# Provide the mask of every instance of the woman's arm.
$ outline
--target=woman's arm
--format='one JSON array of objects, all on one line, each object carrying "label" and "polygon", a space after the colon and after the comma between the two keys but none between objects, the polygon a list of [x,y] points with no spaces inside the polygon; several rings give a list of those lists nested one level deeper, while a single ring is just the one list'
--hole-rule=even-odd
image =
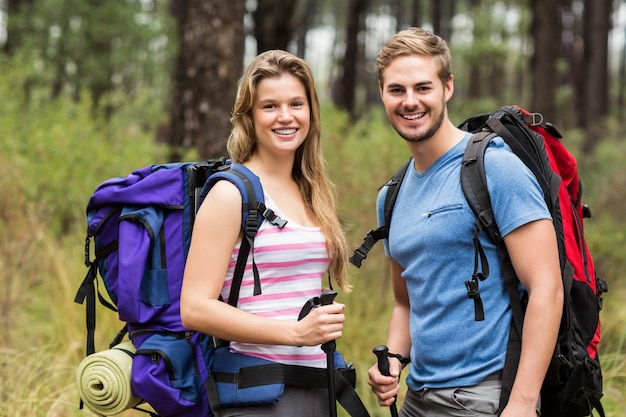
[{"label": "woman's arm", "polygon": [[181,319],[185,327],[206,333],[221,339],[252,343],[278,345],[312,346],[336,339],[341,336],[344,318],[343,312],[344,305],[337,303],[315,309],[305,318],[298,322],[281,321],[254,315],[231,306],[218,299],[224,282],[233,249],[240,238],[242,199],[237,187],[227,181],[217,182],[206,197],[197,214],[185,270],[181,296]]}]

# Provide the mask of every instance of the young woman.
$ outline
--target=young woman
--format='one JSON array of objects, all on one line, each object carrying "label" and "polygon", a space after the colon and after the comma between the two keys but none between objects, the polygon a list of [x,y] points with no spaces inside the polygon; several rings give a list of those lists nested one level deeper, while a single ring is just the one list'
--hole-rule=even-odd
[{"label": "young woman", "polygon": [[[298,321],[298,316],[306,301],[321,294],[325,274],[329,273],[341,289],[349,291],[347,280],[347,245],[336,213],[332,188],[325,171],[320,135],[320,111],[311,70],[305,61],[285,51],[273,50],[261,54],[254,59],[241,78],[231,120],[233,128],[227,144],[232,162],[242,164],[259,177],[264,191],[266,205],[287,222],[283,229],[264,221],[254,241],[254,259],[260,275],[262,295],[253,295],[252,253],[248,258],[248,266],[244,274],[237,309],[219,300],[220,294],[226,301],[242,236],[240,231],[242,199],[238,189],[228,181],[220,181],[211,189],[198,212],[186,267],[181,298],[181,316],[185,326],[231,342],[230,351],[287,364],[326,368],[326,356],[319,346],[342,336],[345,305],[337,303],[313,309],[304,319]],[[274,405],[226,409],[221,415],[328,416],[328,391],[287,386],[279,402]]]}]

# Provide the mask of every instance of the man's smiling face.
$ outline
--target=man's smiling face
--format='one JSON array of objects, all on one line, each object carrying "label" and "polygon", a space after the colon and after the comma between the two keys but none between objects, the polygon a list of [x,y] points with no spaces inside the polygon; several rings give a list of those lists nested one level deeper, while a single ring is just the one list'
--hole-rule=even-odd
[{"label": "man's smiling face", "polygon": [[383,76],[383,84],[380,89],[381,96],[389,121],[400,136],[409,142],[420,142],[425,141],[434,136],[441,126],[447,115],[446,104],[452,95],[453,87],[453,81],[452,77],[445,85],[440,81],[436,60],[427,56],[411,55],[409,56],[400,56],[393,59],[385,70]]}]

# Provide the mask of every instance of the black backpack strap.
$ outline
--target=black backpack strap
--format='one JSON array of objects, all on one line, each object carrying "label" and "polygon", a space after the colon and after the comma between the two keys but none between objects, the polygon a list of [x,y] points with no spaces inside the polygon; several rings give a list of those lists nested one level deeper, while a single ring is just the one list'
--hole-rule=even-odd
[{"label": "black backpack strap", "polygon": [[501,246],[501,238],[494,217],[489,196],[484,165],[484,154],[491,139],[497,135],[484,130],[473,135],[468,141],[464,154],[461,167],[461,183],[462,189],[469,206],[476,217],[473,240],[475,250],[474,259],[474,270],[470,280],[465,281],[468,297],[474,301],[475,309],[475,321],[484,321],[484,309],[479,290],[479,282],[486,279],[489,275],[489,267],[487,259],[479,239],[479,233],[484,230],[495,244]]},{"label": "black backpack strap", "polygon": [[[215,384],[219,382],[231,383],[235,380],[240,389],[262,385],[278,383],[301,387],[318,388],[327,388],[327,370],[323,368],[317,368],[274,363],[242,368],[238,373],[224,372],[211,372],[211,391],[215,393]],[[355,390],[355,381],[354,369],[340,370],[336,369],[334,373],[336,382],[335,389],[337,400],[351,417],[370,417],[368,412]]]},{"label": "black backpack strap", "polygon": [[247,211],[247,217],[245,220],[245,226],[243,226],[243,238],[239,254],[237,261],[237,265],[244,264],[239,268],[236,267],[235,274],[229,297],[229,304],[236,307],[239,295],[239,289],[248,256],[251,252],[254,281],[254,295],[261,295],[261,290],[260,279],[258,269],[254,260],[254,239],[260,226],[259,213],[258,201],[256,197],[255,191],[250,179],[242,172],[236,169],[231,169],[232,172],[242,179],[245,188],[248,195],[247,203],[243,202],[242,212]]},{"label": "black backpack strap", "polygon": [[349,259],[350,263],[359,268],[373,246],[380,240],[388,237],[388,225],[390,225],[393,210],[401,184],[412,160],[412,159],[401,166],[391,178],[383,187],[388,187],[384,204],[384,224],[374,230],[370,230],[366,235],[362,244],[357,248]]},{"label": "black backpack strap", "polygon": [[508,294],[511,301],[512,319],[502,377],[502,386],[500,398],[499,414],[508,402],[513,384],[516,377],[518,365],[521,357],[522,336],[522,332],[524,316],[523,308],[517,284],[518,280],[514,270],[505,246],[501,244],[498,249],[502,262],[503,273]]},{"label": "black backpack strap", "polygon": [[228,303],[236,307],[238,301],[240,287],[248,257],[252,255],[252,265],[254,280],[254,295],[261,295],[261,289],[260,277],[257,266],[254,260],[254,240],[261,224],[265,220],[281,228],[288,222],[276,215],[274,211],[265,206],[262,187],[258,178],[244,166],[239,164],[232,164],[229,169],[224,169],[208,179],[201,192],[200,205],[210,188],[219,180],[228,180],[237,187],[242,195],[242,227],[243,237],[235,269]]},{"label": "black backpack strap", "polygon": [[[471,137],[466,147],[461,168],[461,185],[467,201],[476,218],[476,226],[474,230],[474,238],[475,253],[474,272],[471,280],[466,282],[469,297],[474,299],[476,308],[476,317],[480,315],[482,303],[477,302],[480,298],[478,291],[478,280],[485,280],[489,274],[488,262],[477,235],[484,230],[497,247],[501,259],[505,284],[511,301],[512,315],[512,321],[502,379],[502,388],[500,402],[501,408],[507,403],[516,374],[521,352],[521,342],[523,319],[524,315],[517,284],[518,280],[503,241],[500,235],[493,213],[488,191],[484,163],[484,154],[492,138],[501,135],[488,131],[481,131]],[[478,271],[478,257],[481,265],[483,271]],[[475,293],[470,293],[470,288],[475,289]]]},{"label": "black backpack strap", "polygon": [[[247,261],[251,248],[249,240],[243,238],[239,251],[232,280],[230,293],[229,294],[228,304],[232,305],[233,307],[237,307],[241,285]],[[259,292],[260,290],[260,279],[258,276],[258,270],[252,268],[256,271],[255,280],[255,287],[256,289],[258,279],[259,285]]]},{"label": "black backpack strap", "polygon": [[85,304],[86,308],[86,327],[87,331],[86,352],[87,356],[95,352],[95,344],[94,340],[96,325],[96,296],[101,304],[112,311],[117,312],[117,308],[106,300],[100,293],[97,287],[98,282],[97,277],[97,263],[101,257],[106,257],[112,250],[117,249],[117,242],[107,245],[104,249],[104,253],[95,253],[95,259],[90,260],[90,236],[88,235],[85,241],[85,264],[89,269],[84,279],[80,285],[74,298],[74,302],[80,304]]},{"label": "black backpack strap", "polygon": [[484,162],[484,154],[490,142],[497,134],[486,131],[482,131],[472,135],[468,142],[463,157],[461,169],[461,184],[464,195],[472,211],[476,217],[476,230],[479,232],[485,229],[492,241],[496,243],[501,239],[499,233],[492,210],[490,197],[488,193]]}]

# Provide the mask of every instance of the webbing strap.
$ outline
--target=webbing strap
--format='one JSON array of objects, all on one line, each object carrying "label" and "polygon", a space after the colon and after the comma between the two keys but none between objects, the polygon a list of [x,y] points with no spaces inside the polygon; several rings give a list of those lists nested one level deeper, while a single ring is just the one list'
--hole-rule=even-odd
[{"label": "webbing strap", "polygon": [[249,253],[251,248],[249,240],[244,238],[242,241],[239,251],[232,280],[228,303],[229,304],[234,307],[237,307],[239,297],[240,289]]},{"label": "webbing strap", "polygon": [[[242,368],[238,373],[224,372],[212,372],[210,385],[207,391],[216,393],[215,383],[231,383],[235,381],[240,389],[263,385],[278,384],[284,384],[293,386],[315,388],[327,388],[327,370],[323,368],[317,368],[275,363]],[[340,371],[335,368],[334,373],[336,385],[335,392],[338,401],[351,417],[369,417],[369,413],[355,391],[356,374],[354,369]]]},{"label": "webbing strap", "polygon": [[[242,247],[245,241],[248,247],[245,256],[245,260],[247,263],[247,257],[252,256],[252,262],[254,285],[254,295],[260,295],[261,291],[260,276],[254,258],[254,238],[260,225],[256,196],[254,188],[247,176],[236,169],[230,169],[233,173],[240,177],[246,189],[248,196],[248,204],[242,206],[242,213],[247,209],[248,213],[243,232]],[[238,299],[239,287],[241,283],[241,277],[237,277],[237,269],[233,278],[233,284],[231,288],[231,296],[235,287],[235,278],[238,282],[236,292],[235,304],[231,304],[229,295],[229,304],[235,306]],[[238,264],[242,257],[240,252],[237,262]],[[242,276],[244,271],[242,268],[240,272]],[[245,269],[245,261],[244,266]]]},{"label": "webbing strap", "polygon": [[372,248],[378,241],[387,237],[388,233],[387,227],[384,225],[374,230],[370,230],[367,234],[362,244],[355,250],[353,254],[349,259],[350,263],[351,263],[358,268],[361,266],[362,262],[367,256],[369,252]]},{"label": "webbing strap", "polygon": [[[254,240],[263,219],[267,220],[272,224],[282,228],[286,225],[287,221],[277,216],[272,210],[267,208],[263,202],[258,201],[254,186],[247,175],[233,166],[230,171],[239,177],[244,185],[248,196],[248,201],[242,201],[242,213],[248,213],[243,226],[243,234],[242,247],[247,241],[247,249],[243,261],[243,266],[241,270],[236,269],[229,299],[229,304],[235,306],[238,299],[239,287],[233,295],[233,290],[235,286],[235,278],[237,281],[237,288],[241,283],[241,278],[237,274],[243,274],[248,255],[252,257],[252,266],[254,282],[254,290],[253,295],[261,295],[261,290],[260,275],[254,257]],[[240,248],[240,252],[237,262],[238,265],[243,256]],[[231,303],[231,299],[235,300],[234,304]]]},{"label": "webbing strap", "polygon": [[373,246],[380,240],[388,237],[388,229],[391,221],[392,213],[397,198],[401,183],[411,163],[412,158],[398,169],[387,183],[384,184],[383,187],[388,187],[386,192],[383,211],[384,215],[384,224],[374,230],[370,230],[364,239],[364,242],[357,248],[349,259],[350,263],[359,268]]}]

